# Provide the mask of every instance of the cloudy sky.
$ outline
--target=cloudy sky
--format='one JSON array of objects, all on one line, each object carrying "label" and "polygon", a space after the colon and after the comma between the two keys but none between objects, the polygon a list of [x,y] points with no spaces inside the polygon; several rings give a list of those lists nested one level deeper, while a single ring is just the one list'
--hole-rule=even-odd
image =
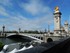
[{"label": "cloudy sky", "polygon": [[53,18],[54,18],[53,15],[54,10],[55,6],[59,6],[60,10],[61,11],[63,15],[62,16],[62,20],[61,18],[62,22],[62,26],[65,20],[69,21],[70,14],[69,10],[70,12],[70,7],[69,6],[70,0],[0,0],[0,30],[2,30],[2,26],[5,25],[7,31],[8,30],[18,30],[18,28],[21,28],[23,30],[43,30],[48,28],[48,23],[50,25],[50,29],[53,30],[54,29]]}]

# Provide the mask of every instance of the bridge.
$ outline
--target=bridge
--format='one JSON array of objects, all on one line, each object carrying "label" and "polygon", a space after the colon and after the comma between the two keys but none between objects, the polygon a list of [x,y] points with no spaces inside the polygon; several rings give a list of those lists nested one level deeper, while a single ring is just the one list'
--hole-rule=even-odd
[{"label": "bridge", "polygon": [[[46,38],[45,42],[47,39],[51,38],[53,41],[52,42],[44,43],[44,42],[40,44],[40,46],[35,47],[28,50],[22,51],[17,53],[34,53],[41,51],[40,53],[61,53],[59,52],[64,53],[65,53],[69,52],[70,48],[70,38],[69,37],[59,36],[45,36],[47,35],[44,36],[44,34],[28,34],[24,33],[26,34],[22,33],[17,34],[19,33],[7,33],[7,36],[6,37],[14,36],[14,35],[18,36],[22,36],[25,37],[23,36],[27,37],[32,38],[38,41],[45,41],[40,39],[37,37],[44,37],[45,40]],[[36,51],[33,50],[37,49],[36,50]],[[29,52],[27,52],[27,51],[28,51]],[[32,51],[33,52],[31,52],[31,51]]]},{"label": "bridge", "polygon": [[[13,36],[19,36],[20,38],[20,36],[31,39],[42,42],[44,41],[40,39],[33,36],[32,37],[33,34],[21,34],[23,33],[18,34],[12,33],[14,34],[7,34],[6,38],[7,37],[13,37],[11,36],[15,37]],[[35,35],[36,34],[34,34],[34,35]]]},{"label": "bridge", "polygon": [[23,33],[6,33],[6,37],[12,36],[15,35],[20,35],[28,37],[34,39],[41,41],[47,42],[47,39],[50,38],[54,41],[56,41],[60,39],[64,38],[64,36],[55,36],[51,35],[49,36],[46,34],[47,35],[43,34],[35,34]]}]

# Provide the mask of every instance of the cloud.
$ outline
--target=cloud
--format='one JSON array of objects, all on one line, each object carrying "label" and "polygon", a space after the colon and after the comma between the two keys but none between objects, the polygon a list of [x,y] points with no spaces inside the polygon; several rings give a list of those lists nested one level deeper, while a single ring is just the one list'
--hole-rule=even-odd
[{"label": "cloud", "polygon": [[1,26],[2,24],[6,26],[7,27],[14,28],[11,30],[17,30],[18,28],[22,28],[24,30],[28,30],[36,28],[35,29],[38,27],[40,27],[36,24],[37,23],[33,21],[35,20],[31,20],[27,19],[21,15],[17,15],[19,16],[16,16],[8,18],[4,19],[6,18],[1,18],[0,20],[1,24],[0,22]]},{"label": "cloud", "polygon": [[29,0],[29,3],[22,3],[21,2],[20,7],[24,9],[28,12],[32,14],[34,16],[38,16],[39,19],[47,19],[45,20],[49,22],[49,20],[53,20],[53,14],[50,7],[49,6],[45,6],[41,1],[42,0]]},{"label": "cloud", "polygon": [[[26,11],[34,16],[39,16],[37,17],[38,19],[34,20],[36,25],[37,24],[38,27],[40,26],[40,27],[42,27],[42,25],[46,24],[47,25],[47,24],[50,24],[53,23],[53,14],[50,7],[49,6],[45,6],[42,2],[40,2],[41,0],[29,0],[29,3],[21,3],[20,6],[22,9],[25,9],[25,11]],[[40,25],[38,26],[38,25]]]},{"label": "cloud", "polygon": [[[40,19],[39,18],[37,18],[33,20],[33,19],[32,20],[31,19],[27,19],[27,18],[19,14],[17,16],[12,16],[10,18],[2,18],[0,20],[1,23],[0,24],[2,26],[2,24],[5,25],[7,29],[6,30],[18,30],[18,28],[22,28],[22,30],[42,30],[42,29],[45,29],[43,27],[44,24],[46,26],[47,25],[47,22],[45,17]],[[46,25],[45,24],[46,24]]]},{"label": "cloud", "polygon": [[0,0],[0,4],[6,6],[11,6],[12,5],[11,0]]},{"label": "cloud", "polygon": [[[35,17],[31,19],[30,17],[30,19],[26,17],[25,17],[20,13],[18,12],[20,11],[16,11],[19,13],[13,12],[14,15],[9,15],[11,14],[7,13],[6,9],[2,6],[0,6],[0,14],[5,15],[3,16],[7,16],[7,18],[0,18],[0,26],[1,24],[0,28],[3,24],[4,25],[6,26],[6,30],[18,30],[18,28],[22,28],[22,30],[42,30],[46,28],[47,28],[47,24],[49,23],[50,25],[53,21],[53,17],[51,9],[47,6],[45,6],[39,1],[41,0],[27,0],[30,2],[28,3],[20,3],[22,4],[19,3],[21,8],[29,13],[33,14],[31,15]],[[4,1],[5,3],[5,0]],[[9,4],[9,1],[8,2]],[[16,8],[16,10],[17,10],[17,9]]]},{"label": "cloud", "polygon": [[0,4],[0,15],[7,16],[9,16],[7,12],[6,13],[6,9],[2,6]]},{"label": "cloud", "polygon": [[20,4],[21,8],[25,9],[25,10],[33,15],[37,15],[43,13],[49,13],[50,12],[50,8],[47,6],[42,5],[41,1],[40,3],[41,0],[28,0],[31,2],[27,3],[22,3]]}]

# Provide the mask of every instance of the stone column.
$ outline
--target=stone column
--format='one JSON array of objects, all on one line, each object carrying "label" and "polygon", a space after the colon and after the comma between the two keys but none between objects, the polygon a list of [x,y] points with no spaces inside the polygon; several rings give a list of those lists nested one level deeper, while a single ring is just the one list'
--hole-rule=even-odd
[{"label": "stone column", "polygon": [[60,12],[58,7],[55,7],[55,10],[53,14],[54,14],[54,33],[58,34],[60,32],[61,28],[61,14],[62,16],[61,12]]}]

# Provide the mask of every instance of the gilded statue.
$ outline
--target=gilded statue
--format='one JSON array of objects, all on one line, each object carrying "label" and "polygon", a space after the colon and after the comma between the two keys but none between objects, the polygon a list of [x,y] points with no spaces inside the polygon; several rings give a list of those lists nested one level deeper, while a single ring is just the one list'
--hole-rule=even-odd
[{"label": "gilded statue", "polygon": [[57,5],[55,8],[55,11],[59,11],[59,7]]}]

